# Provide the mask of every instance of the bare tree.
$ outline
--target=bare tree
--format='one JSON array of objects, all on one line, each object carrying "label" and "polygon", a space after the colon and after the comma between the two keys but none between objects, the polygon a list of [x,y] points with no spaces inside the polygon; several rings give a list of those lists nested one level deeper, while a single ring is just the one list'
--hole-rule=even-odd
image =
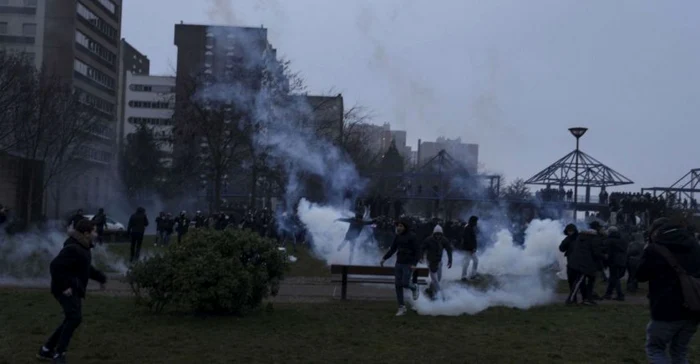
[{"label": "bare tree", "polygon": [[44,70],[31,70],[22,76],[19,88],[20,92],[20,99],[11,112],[16,141],[13,149],[24,158],[20,166],[20,175],[24,177],[21,186],[26,197],[25,222],[37,216],[37,209],[41,204],[40,198],[50,184],[71,173],[79,173],[81,163],[92,158],[95,153],[99,153],[98,149],[91,147],[91,142],[96,135],[104,134],[108,127],[100,120],[84,94],[74,91],[72,87],[61,78]]},{"label": "bare tree", "polygon": [[506,200],[519,201],[532,199],[532,194],[523,179],[518,178],[514,180],[504,188],[502,189],[501,193],[501,197]]},{"label": "bare tree", "polygon": [[17,109],[23,101],[26,96],[25,90],[23,90],[23,84],[26,77],[32,77],[35,73],[33,64],[29,62],[29,59],[22,54],[12,54],[5,52],[0,52],[0,110],[4,110],[0,114],[0,153],[11,151],[16,145],[18,141],[15,133]]}]

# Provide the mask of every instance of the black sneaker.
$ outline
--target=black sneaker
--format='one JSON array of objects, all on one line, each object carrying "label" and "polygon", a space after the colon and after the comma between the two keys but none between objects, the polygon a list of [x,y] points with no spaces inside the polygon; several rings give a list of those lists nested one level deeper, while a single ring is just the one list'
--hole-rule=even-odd
[{"label": "black sneaker", "polygon": [[52,362],[54,364],[67,364],[65,352],[61,354],[57,354],[53,357]]},{"label": "black sneaker", "polygon": [[50,361],[52,360],[54,356],[54,352],[51,350],[45,349],[42,346],[36,356],[38,360]]}]

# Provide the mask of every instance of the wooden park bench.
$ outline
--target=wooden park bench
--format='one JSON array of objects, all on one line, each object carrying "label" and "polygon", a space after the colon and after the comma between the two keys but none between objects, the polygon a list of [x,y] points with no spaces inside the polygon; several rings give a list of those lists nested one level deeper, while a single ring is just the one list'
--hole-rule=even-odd
[{"label": "wooden park bench", "polygon": [[[341,300],[347,300],[347,283],[385,284],[394,284],[394,266],[371,266],[349,265],[331,265],[330,269],[333,276],[331,283],[341,283]],[[414,270],[414,276],[411,278],[417,278],[419,286],[428,284],[426,278],[430,275],[427,267],[419,267]],[[349,277],[349,275],[362,276],[364,277]]]}]

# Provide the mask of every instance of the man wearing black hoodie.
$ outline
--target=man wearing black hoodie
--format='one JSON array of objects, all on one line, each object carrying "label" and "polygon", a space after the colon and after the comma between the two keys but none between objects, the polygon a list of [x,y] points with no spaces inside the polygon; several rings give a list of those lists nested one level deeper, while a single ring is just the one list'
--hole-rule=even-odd
[{"label": "man wearing black hoodie", "polygon": [[567,262],[566,274],[570,291],[570,295],[567,297],[566,304],[573,304],[577,303],[577,293],[574,293],[576,285],[576,280],[580,278],[580,274],[571,268],[571,254],[574,248],[575,243],[579,233],[577,227],[573,224],[568,224],[564,230],[565,237],[560,244],[559,249],[565,255]]},{"label": "man wearing black hoodie", "polygon": [[421,256],[425,256],[428,264],[430,279],[430,294],[433,298],[437,298],[441,290],[439,281],[440,282],[442,275],[442,260],[443,252],[447,251],[448,261],[447,266],[449,270],[452,266],[452,246],[449,240],[444,236],[442,227],[440,225],[436,225],[431,236],[426,239],[423,243]]},{"label": "man wearing black hoodie", "polygon": [[141,247],[143,240],[146,228],[149,224],[144,208],[138,207],[135,213],[131,215],[128,223],[127,232],[131,235],[130,257],[130,261],[133,262],[139,259]]},{"label": "man wearing black hoodie", "polygon": [[404,301],[404,289],[411,289],[414,301],[418,299],[419,295],[418,286],[411,282],[413,271],[421,258],[421,247],[414,233],[409,230],[410,225],[406,219],[396,224],[396,235],[392,244],[389,250],[384,256],[380,263],[383,267],[385,261],[389,259],[395,252],[397,256],[394,273],[395,273],[395,285],[397,300],[399,307],[396,316],[402,316],[407,313]]},{"label": "man wearing black hoodie", "polygon": [[700,319],[700,313],[696,311],[691,311],[686,305],[680,281],[676,272],[660,251],[670,252],[680,267],[691,276],[696,278],[700,277],[700,247],[697,241],[687,229],[682,222],[670,220],[666,218],[659,218],[650,227],[648,244],[645,248],[636,275],[639,282],[649,282],[649,291],[648,295],[651,319],[647,326],[646,334],[646,353],[650,363],[665,363],[669,362],[666,351],[668,349],[672,363],[687,363],[687,354],[689,344],[697,330]]},{"label": "man wearing black hoodie", "polygon": [[600,224],[595,221],[589,224],[589,230],[580,231],[567,257],[570,270],[574,280],[574,288],[566,302],[573,302],[578,292],[582,293],[584,305],[594,305],[596,304],[592,297],[595,274],[599,271],[603,261],[604,256],[602,239],[599,233]]},{"label": "man wearing black hoodie", "polygon": [[70,341],[76,328],[80,325],[82,318],[82,300],[85,296],[87,285],[90,279],[100,282],[102,290],[106,281],[106,276],[91,265],[91,255],[92,241],[96,236],[96,230],[94,224],[86,219],[77,222],[74,229],[64,244],[63,248],[50,264],[51,282],[51,292],[62,308],[64,313],[64,320],[42,347],[37,355],[40,360],[53,360],[53,363],[66,363],[65,355]]},{"label": "man wearing black hoodie", "polygon": [[622,238],[618,228],[613,226],[607,230],[608,235],[605,244],[604,244],[607,250],[607,264],[609,271],[608,285],[605,294],[603,298],[608,300],[612,298],[613,289],[616,291],[616,300],[620,301],[624,301],[624,294],[622,289],[621,280],[625,273],[627,262],[627,258],[628,242]]}]

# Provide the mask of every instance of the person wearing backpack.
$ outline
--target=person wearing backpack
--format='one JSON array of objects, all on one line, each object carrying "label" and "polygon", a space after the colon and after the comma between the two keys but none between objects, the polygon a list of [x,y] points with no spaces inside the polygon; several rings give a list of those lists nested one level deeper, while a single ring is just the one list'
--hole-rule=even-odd
[{"label": "person wearing backpack", "polygon": [[648,295],[651,318],[646,330],[646,353],[650,363],[669,363],[666,353],[667,348],[673,363],[687,363],[688,346],[697,330],[700,319],[700,281],[696,278],[700,277],[700,246],[695,238],[688,231],[683,222],[660,218],[653,223],[649,231],[649,243],[645,246],[636,275],[638,282],[649,282],[649,291]]}]

